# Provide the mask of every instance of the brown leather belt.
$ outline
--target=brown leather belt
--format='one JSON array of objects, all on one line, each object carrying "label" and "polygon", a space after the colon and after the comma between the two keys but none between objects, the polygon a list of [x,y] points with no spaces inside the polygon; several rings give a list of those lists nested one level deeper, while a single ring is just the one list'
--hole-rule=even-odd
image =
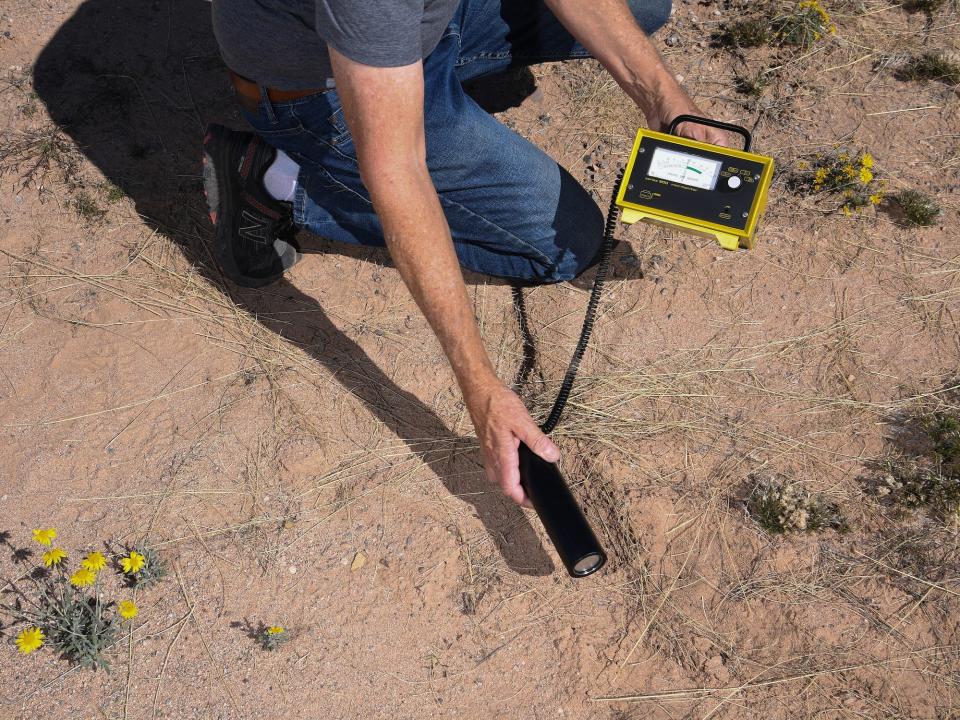
[{"label": "brown leather belt", "polygon": [[[256,83],[230,70],[230,77],[234,86],[237,98],[242,107],[252,114],[256,114],[261,97],[260,86]],[[270,100],[277,103],[286,102],[324,91],[324,88],[318,88],[299,90],[284,90],[273,88],[267,88],[267,95]]]}]

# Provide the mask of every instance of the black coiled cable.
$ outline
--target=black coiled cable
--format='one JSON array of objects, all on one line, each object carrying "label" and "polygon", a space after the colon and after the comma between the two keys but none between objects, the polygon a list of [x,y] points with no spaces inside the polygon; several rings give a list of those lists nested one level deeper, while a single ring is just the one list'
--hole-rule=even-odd
[{"label": "black coiled cable", "polygon": [[581,361],[589,341],[592,331],[604,281],[609,267],[611,252],[615,244],[614,234],[620,213],[616,201],[624,175],[624,170],[620,169],[615,183],[607,214],[597,271],[585,314],[584,320],[579,339],[564,377],[556,399],[548,417],[540,426],[543,432],[548,434],[554,430],[558,423],[571,393]]}]

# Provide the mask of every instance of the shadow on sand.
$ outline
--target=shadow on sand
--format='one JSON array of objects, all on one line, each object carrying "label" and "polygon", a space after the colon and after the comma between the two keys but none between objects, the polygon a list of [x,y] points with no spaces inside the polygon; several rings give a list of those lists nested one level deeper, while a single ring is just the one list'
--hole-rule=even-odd
[{"label": "shadow on sand", "polygon": [[[64,23],[39,56],[34,69],[34,88],[55,122],[106,177],[132,199],[144,221],[171,238],[198,269],[266,327],[309,352],[440,477],[449,491],[471,503],[510,567],[521,574],[540,575],[552,573],[553,564],[523,513],[487,484],[477,452],[462,452],[472,441],[454,435],[427,405],[394,384],[357,344],[338,330],[317,302],[284,280],[262,292],[246,290],[226,282],[214,267],[206,242],[212,237],[200,185],[200,143],[205,125],[213,120],[238,128],[243,126],[211,30],[209,3],[198,0],[88,0]],[[384,250],[345,247],[317,241],[313,251],[335,252],[391,264]],[[285,320],[293,313],[303,320],[294,325]]]}]

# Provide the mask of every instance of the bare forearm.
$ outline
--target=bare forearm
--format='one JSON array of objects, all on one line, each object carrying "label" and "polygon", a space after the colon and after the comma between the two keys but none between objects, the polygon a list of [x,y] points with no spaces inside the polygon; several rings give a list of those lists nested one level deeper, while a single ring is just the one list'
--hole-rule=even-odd
[{"label": "bare forearm", "polygon": [[386,243],[406,285],[440,341],[468,403],[485,388],[498,382],[481,340],[445,218],[435,189],[427,169],[423,117],[423,81],[421,65],[384,69],[367,67],[351,62],[332,49],[331,58],[346,117],[355,141],[360,172],[382,225]]},{"label": "bare forearm", "polygon": [[624,0],[545,0],[548,6],[566,28],[601,62],[627,94],[639,103],[646,103],[652,95],[662,92],[664,84],[672,84],[674,80],[656,49],[639,26]]},{"label": "bare forearm", "polygon": [[468,402],[472,395],[491,383],[498,382],[480,336],[473,310],[468,298],[448,227],[435,190],[425,166],[396,168],[386,174],[380,171],[376,180],[366,183],[383,226],[386,243],[404,281],[440,342]]},{"label": "bare forearm", "polygon": [[448,226],[427,168],[423,112],[424,83],[421,63],[395,68],[376,68],[356,63],[330,48],[330,56],[345,115],[355,143],[360,174],[383,226],[385,240],[401,275],[441,343],[456,376],[475,427],[487,476],[518,504],[526,501],[518,471],[518,448],[521,441],[548,462],[556,462],[560,452],[535,423],[518,397],[498,380],[483,345],[461,273]]},{"label": "bare forearm", "polygon": [[[656,49],[636,21],[625,0],[544,0],[565,27],[601,62],[627,94],[642,109],[650,127],[657,130],[667,130],[673,118],[683,114],[703,115],[668,69]],[[701,125],[688,124],[680,125],[680,134],[700,140],[725,145],[728,141],[721,131]]]},{"label": "bare forearm", "polygon": [[560,451],[537,426],[518,397],[497,378],[481,340],[442,209],[425,164],[403,165],[389,164],[379,170],[374,165],[361,163],[367,186],[382,223],[387,244],[405,282],[442,345],[455,373],[477,434],[488,478],[499,485],[505,494],[519,503],[527,503],[526,494],[521,486],[518,465],[518,446],[520,441],[548,462],[556,462]]}]

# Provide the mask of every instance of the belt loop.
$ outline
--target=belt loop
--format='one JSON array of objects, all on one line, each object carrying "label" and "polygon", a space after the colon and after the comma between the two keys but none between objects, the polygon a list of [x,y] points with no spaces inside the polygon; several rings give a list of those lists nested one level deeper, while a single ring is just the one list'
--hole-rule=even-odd
[{"label": "belt loop", "polygon": [[264,109],[264,111],[270,123],[275,124],[277,123],[277,118],[274,109],[270,100],[267,87],[263,85],[259,86],[260,97],[260,101]]}]

